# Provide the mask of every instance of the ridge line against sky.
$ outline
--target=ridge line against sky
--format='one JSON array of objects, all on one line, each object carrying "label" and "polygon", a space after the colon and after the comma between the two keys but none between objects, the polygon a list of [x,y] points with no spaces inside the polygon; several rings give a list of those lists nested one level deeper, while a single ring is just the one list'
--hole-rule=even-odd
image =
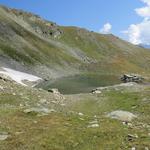
[{"label": "ridge line against sky", "polygon": [[46,19],[50,21],[53,21],[61,25],[70,26],[76,26],[86,28],[90,30],[107,34],[108,33],[112,33],[124,39],[129,41],[134,44],[145,44],[150,45],[150,0],[131,0],[124,0],[126,1],[118,0],[112,0],[114,1],[106,0],[75,0],[77,1],[71,0],[45,0],[44,2],[41,0],[37,1],[38,0],[29,0],[31,1],[23,0],[0,0],[0,4],[6,6],[31,12],[37,14]]}]

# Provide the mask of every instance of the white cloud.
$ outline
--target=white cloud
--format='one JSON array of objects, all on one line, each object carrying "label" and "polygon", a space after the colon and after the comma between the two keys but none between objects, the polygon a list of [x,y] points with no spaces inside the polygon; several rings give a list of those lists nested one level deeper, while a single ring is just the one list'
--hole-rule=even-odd
[{"label": "white cloud", "polygon": [[131,24],[127,30],[123,32],[128,36],[130,42],[134,44],[146,44],[150,45],[150,0],[140,0],[146,4],[146,6],[144,7],[135,9],[136,13],[140,16],[143,17],[143,21],[141,23],[135,24]]},{"label": "white cloud", "polygon": [[148,5],[150,5],[150,0],[140,0],[143,2],[147,4]]},{"label": "white cloud", "polygon": [[144,20],[144,21],[138,24],[133,24],[129,26],[128,30],[123,33],[126,33],[128,35],[129,39],[130,42],[134,44],[145,44],[150,45],[150,20]]},{"label": "white cloud", "polygon": [[145,7],[136,9],[135,10],[138,15],[142,17],[150,17],[150,6]]},{"label": "white cloud", "polygon": [[135,9],[136,12],[139,16],[144,17],[150,17],[150,0],[142,0],[140,1],[144,2],[147,6],[140,8]]},{"label": "white cloud", "polygon": [[108,34],[111,32],[112,26],[110,23],[106,23],[106,25],[105,23],[102,29],[100,29],[100,31],[101,33]]}]

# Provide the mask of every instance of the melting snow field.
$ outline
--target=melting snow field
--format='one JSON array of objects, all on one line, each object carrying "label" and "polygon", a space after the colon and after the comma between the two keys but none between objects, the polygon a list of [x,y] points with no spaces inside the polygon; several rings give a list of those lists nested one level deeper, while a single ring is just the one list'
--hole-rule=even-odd
[{"label": "melting snow field", "polygon": [[32,82],[40,80],[42,80],[42,79],[36,76],[29,74],[18,71],[8,68],[6,68],[2,67],[2,69],[5,71],[0,71],[0,73],[5,75],[11,78],[11,79],[24,86],[28,86],[22,82],[25,80]]}]

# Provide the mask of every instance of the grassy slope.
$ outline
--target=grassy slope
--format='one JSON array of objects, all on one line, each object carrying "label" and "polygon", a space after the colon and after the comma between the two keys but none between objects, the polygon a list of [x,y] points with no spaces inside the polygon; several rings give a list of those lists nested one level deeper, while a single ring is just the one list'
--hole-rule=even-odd
[{"label": "grassy slope", "polygon": [[[143,149],[146,147],[150,147],[149,138],[149,115],[150,111],[149,109],[150,105],[149,97],[150,89],[147,87],[140,88],[136,90],[123,90],[119,91],[113,90],[107,91],[103,91],[102,94],[97,95],[87,94],[75,95],[71,95],[65,96],[66,98],[62,103],[66,105],[61,107],[60,103],[55,104],[51,101],[59,101],[59,98],[49,93],[42,91],[34,89],[29,89],[15,84],[10,82],[5,82],[0,79],[0,84],[5,90],[0,91],[0,118],[1,122],[0,127],[0,132],[8,132],[10,136],[6,141],[0,141],[0,149],[5,150],[17,149],[40,150],[93,150],[91,149],[98,150],[110,149],[114,150],[119,149],[127,150],[132,148],[130,147],[135,147],[138,149]],[[106,113],[119,109],[129,111],[138,114],[138,118],[132,122],[132,127],[125,126],[119,121],[110,119],[105,117]],[[25,114],[23,111],[27,108],[34,107],[39,107],[39,104],[42,106],[50,109],[53,108],[58,112],[52,113],[46,116],[39,117],[34,113]],[[100,126],[97,128],[87,128],[89,122],[95,120],[95,114],[97,117],[97,119]],[[131,141],[127,140],[127,134],[137,134],[138,138]],[[40,104],[41,99],[46,99],[49,103],[47,104]],[[80,116],[76,113],[81,112],[85,115],[84,116]]]},{"label": "grassy slope", "polygon": [[[64,29],[64,34],[60,41],[62,41],[74,47],[77,47],[81,49],[90,57],[97,60],[97,62],[90,65],[88,63],[87,67],[91,70],[94,69],[101,72],[111,72],[117,73],[121,71],[131,72],[131,70],[136,72],[141,71],[141,72],[145,70],[149,71],[149,51],[148,51],[137,46],[135,46],[116,37],[112,35],[105,35],[99,34],[82,29],[81,29],[74,27],[62,27],[63,31]],[[107,71],[106,70],[107,67]]]},{"label": "grassy slope", "polygon": [[[24,29],[20,26],[17,24],[13,22],[7,22],[6,20],[6,28],[9,27],[13,29],[14,33],[14,38],[16,38],[16,41],[11,41],[13,39],[8,39],[7,37],[4,39],[5,43],[2,41],[0,43],[1,53],[5,54],[7,56],[16,60],[16,61],[23,62],[28,65],[33,65],[37,63],[40,63],[45,65],[50,64],[56,63],[60,64],[61,62],[61,58],[64,62],[65,61],[68,63],[72,63],[76,61],[75,58],[63,53],[59,48],[54,46],[47,42],[41,39],[30,32]],[[21,40],[22,37],[25,42],[23,43]],[[12,43],[12,45],[8,44],[10,42]],[[10,36],[9,34],[8,37]]]},{"label": "grassy slope", "polygon": [[48,68],[54,68],[58,66],[67,70],[68,66],[71,71],[71,67],[75,68],[81,72],[97,72],[97,74],[106,74],[111,73],[116,74],[120,74],[124,72],[131,72],[147,74],[150,72],[149,64],[150,56],[150,52],[146,50],[123,41],[112,35],[105,35],[99,34],[82,29],[74,27],[58,27],[63,33],[60,38],[56,39],[49,37],[42,37],[34,32],[32,27],[35,26],[46,28],[46,21],[42,22],[35,20],[30,19],[26,13],[21,13],[24,18],[23,21],[19,16],[15,17],[15,21],[11,19],[14,14],[10,14],[14,11],[9,11],[9,12],[4,9],[0,8],[0,17],[1,23],[6,24],[1,26],[0,32],[4,32],[0,36],[0,52],[1,56],[8,56],[13,59],[20,63],[21,62],[27,66],[32,66],[39,65],[48,66]]}]

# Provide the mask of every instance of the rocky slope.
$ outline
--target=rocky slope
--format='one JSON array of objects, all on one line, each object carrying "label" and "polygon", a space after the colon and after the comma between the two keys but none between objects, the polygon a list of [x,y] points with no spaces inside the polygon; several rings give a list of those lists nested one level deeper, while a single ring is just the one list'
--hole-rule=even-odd
[{"label": "rocky slope", "polygon": [[60,26],[55,23],[47,21],[43,19],[36,15],[19,10],[12,9],[0,6],[0,64],[1,66],[19,70],[20,71],[31,73],[39,76],[45,78],[55,78],[77,74],[85,73],[91,73],[93,72],[99,74],[114,74],[118,76],[122,73],[129,72],[138,73],[148,75],[150,71],[150,52],[143,48],[133,45],[118,38],[113,35],[104,35],[93,32],[88,30],[75,27],[64,27]]}]

